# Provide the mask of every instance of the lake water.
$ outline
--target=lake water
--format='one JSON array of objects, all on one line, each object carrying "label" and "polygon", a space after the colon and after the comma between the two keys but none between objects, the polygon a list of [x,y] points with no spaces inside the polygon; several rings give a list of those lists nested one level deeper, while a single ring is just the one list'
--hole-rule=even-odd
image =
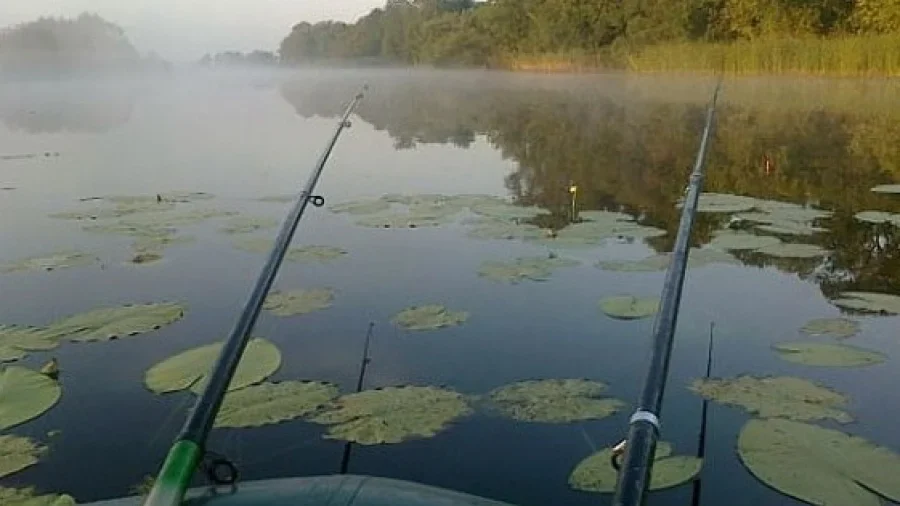
[{"label": "lake water", "polygon": [[[170,248],[156,265],[131,265],[128,238],[84,232],[79,222],[50,218],[49,214],[89,206],[79,198],[197,190],[217,195],[203,205],[281,219],[287,205],[257,201],[261,197],[298,191],[336,123],[336,114],[364,81],[372,88],[337,147],[317,190],[330,204],[389,193],[490,194],[553,211],[550,226],[563,227],[574,182],[581,210],[622,210],[670,233],[651,242],[611,240],[597,248],[559,249],[559,254],[582,262],[541,283],[499,284],[477,276],[481,262],[547,253],[548,247],[515,241],[471,239],[463,222],[434,228],[380,230],[356,226],[348,216],[310,207],[294,242],[346,248],[348,256],[328,264],[285,264],[276,283],[282,289],[329,287],[337,293],[332,308],[293,318],[262,315],[255,331],[280,347],[284,363],[272,378],[329,380],[352,392],[367,324],[376,322],[367,387],[429,383],[476,395],[515,381],[539,378],[590,378],[608,383],[610,395],[634,404],[646,369],[652,320],[622,321],[603,316],[596,304],[604,295],[658,295],[665,273],[608,272],[593,266],[600,259],[640,259],[671,248],[679,213],[675,206],[693,162],[713,77],[541,76],[498,73],[312,70],[289,73],[217,73],[123,80],[4,84],[0,107],[0,188],[0,220],[0,263],[66,249],[93,252],[104,265],[40,272],[3,274],[0,324],[38,324],[105,305],[178,301],[188,308],[184,319],[159,331],[107,343],[65,344],[53,352],[33,353],[21,363],[36,368],[53,355],[61,365],[62,400],[45,415],[7,431],[47,442],[51,450],[38,465],[4,479],[1,485],[70,493],[83,502],[120,496],[157,469],[185,417],[189,394],[153,395],[142,386],[143,372],[167,356],[226,336],[265,257],[237,249],[215,219],[183,229],[198,240]],[[900,106],[893,81],[727,79],[704,189],[817,206],[836,212],[824,232],[804,240],[831,250],[828,259],[792,260],[737,253],[742,263],[692,269],[687,276],[664,410],[662,436],[682,453],[695,453],[702,401],[685,387],[704,372],[709,324],[715,322],[714,375],[790,375],[813,379],[851,396],[850,411],[858,421],[841,428],[900,451],[897,317],[865,316],[854,344],[887,353],[886,364],[844,369],[809,367],[782,361],[769,349],[773,343],[799,338],[798,329],[809,319],[840,315],[828,298],[847,289],[900,293],[900,253],[896,231],[855,221],[852,214],[864,210],[900,211],[900,196],[878,195],[868,189],[900,178]],[[572,491],[566,481],[573,467],[597,448],[615,444],[625,435],[630,408],[602,420],[562,425],[522,423],[479,411],[431,439],[354,449],[350,472],[413,480],[528,506],[608,504],[611,497]],[[209,447],[236,460],[246,480],[338,473],[343,444],[322,439],[322,427],[297,421],[255,429],[214,431]],[[748,415],[741,410],[711,404],[703,502],[736,506],[796,504],[757,481],[742,466],[735,452],[736,436]],[[406,333],[389,322],[405,306],[434,302],[472,313],[463,326],[423,333]],[[702,215],[693,238],[699,246],[727,224],[728,215]],[[688,504],[690,486],[654,493],[653,504]]]}]

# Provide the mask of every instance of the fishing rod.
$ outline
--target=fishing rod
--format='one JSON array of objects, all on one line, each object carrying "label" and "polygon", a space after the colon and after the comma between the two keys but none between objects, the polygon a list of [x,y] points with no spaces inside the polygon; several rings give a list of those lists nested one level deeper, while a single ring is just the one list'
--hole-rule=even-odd
[{"label": "fishing rod", "polygon": [[[363,388],[367,367],[371,360],[369,356],[369,349],[375,323],[370,321],[365,338],[364,346],[355,393],[361,392]],[[343,451],[340,470],[340,474],[348,474],[353,442],[349,441],[345,445]]]},{"label": "fishing rod", "polygon": [[[226,392],[244,351],[265,299],[274,281],[301,218],[310,202],[317,207],[324,205],[324,198],[313,194],[316,185],[341,133],[350,126],[349,118],[368,89],[365,85],[347,106],[333,134],[317,162],[307,182],[295,201],[280,229],[268,258],[232,330],[219,355],[203,392],[193,406],[181,431],[170,449],[152,488],[143,503],[144,506],[176,506],[180,505],[195,472],[206,454],[205,445]],[[215,478],[215,465],[224,463],[232,473],[223,481],[232,483],[237,479],[235,467],[223,459],[217,459],[211,469],[211,477]]]},{"label": "fishing rod", "polygon": [[660,429],[659,419],[667,378],[689,252],[689,240],[696,214],[701,191],[706,159],[715,118],[716,106],[722,83],[720,77],[707,110],[706,122],[685,198],[675,245],[667,271],[661,297],[661,306],[653,325],[653,346],[650,364],[639,399],[637,409],[630,419],[627,439],[615,447],[614,454],[624,453],[612,506],[640,506],[644,505],[649,486],[655,451]]}]

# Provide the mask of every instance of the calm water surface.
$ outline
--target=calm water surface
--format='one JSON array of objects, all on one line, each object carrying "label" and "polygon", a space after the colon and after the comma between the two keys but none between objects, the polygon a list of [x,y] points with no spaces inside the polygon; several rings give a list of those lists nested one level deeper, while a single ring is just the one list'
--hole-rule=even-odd
[{"label": "calm water surface", "polygon": [[[162,262],[148,266],[129,265],[129,238],[85,233],[79,223],[48,218],[48,214],[86,206],[78,198],[114,194],[149,194],[174,190],[211,192],[217,200],[197,204],[280,218],[287,207],[255,199],[298,190],[333,128],[336,114],[358,85],[367,80],[373,88],[336,151],[318,190],[332,203],[390,193],[491,194],[550,209],[555,215],[545,226],[563,226],[570,182],[578,183],[582,209],[623,210],[670,232],[669,237],[563,252],[583,265],[556,273],[550,282],[503,286],[477,277],[481,262],[546,253],[547,248],[518,242],[471,240],[462,224],[411,230],[368,230],[323,209],[310,209],[295,243],[338,245],[351,253],[332,264],[285,264],[276,285],[282,289],[329,287],[337,291],[333,308],[300,317],[280,318],[263,313],[255,333],[277,343],[285,360],[273,379],[316,379],[353,389],[366,326],[376,322],[368,387],[432,383],[475,395],[508,383],[531,378],[589,378],[609,383],[611,396],[634,402],[648,357],[651,320],[624,322],[605,317],[596,309],[599,297],[621,294],[656,295],[664,273],[617,273],[594,268],[597,259],[639,259],[671,248],[678,216],[674,204],[684,187],[703,123],[703,103],[714,85],[710,79],[624,76],[546,77],[506,74],[306,71],[289,74],[212,74],[154,79],[4,85],[0,106],[0,155],[40,154],[32,158],[0,160],[0,198],[0,262],[77,247],[98,254],[105,266],[2,275],[1,323],[37,324],[101,306],[176,300],[189,307],[185,319],[154,333],[109,343],[67,344],[50,353],[61,361],[63,397],[50,412],[9,432],[48,441],[51,450],[41,463],[2,481],[4,486],[32,485],[46,491],[66,491],[82,502],[120,496],[157,468],[186,414],[188,394],[156,396],[142,387],[143,371],[174,353],[224,338],[264,258],[235,248],[215,220],[186,228],[198,241],[171,247]],[[664,437],[684,453],[695,452],[701,403],[684,387],[704,371],[709,322],[716,322],[715,375],[788,374],[814,379],[848,394],[857,421],[844,429],[900,451],[900,436],[892,422],[899,414],[897,317],[862,317],[863,331],[853,342],[891,356],[883,365],[857,369],[813,368],[782,362],[770,350],[771,343],[793,339],[807,319],[839,315],[827,298],[846,288],[900,293],[900,260],[896,232],[853,221],[852,214],[862,210],[900,211],[900,198],[873,194],[868,189],[900,175],[900,109],[892,82],[761,80],[728,81],[705,189],[813,205],[836,211],[827,231],[809,240],[833,251],[825,260],[781,260],[741,254],[742,265],[714,265],[691,271],[687,279],[664,414]],[[610,497],[571,491],[566,476],[582,458],[623,438],[630,409],[603,420],[567,425],[525,424],[480,412],[430,439],[354,450],[351,472],[414,480],[529,506],[609,503]],[[336,473],[343,444],[322,439],[322,428],[300,421],[262,428],[215,431],[210,447],[236,460],[246,480]],[[733,448],[745,413],[713,404],[703,497],[705,503],[794,505],[744,471]],[[425,333],[400,332],[389,320],[404,307],[435,302],[472,313],[464,326]],[[696,227],[694,242],[703,245],[728,217],[704,215]],[[690,486],[654,494],[654,504],[687,504]],[[52,355],[34,352],[23,364],[37,367]],[[775,163],[768,175],[762,166],[764,155]]]}]

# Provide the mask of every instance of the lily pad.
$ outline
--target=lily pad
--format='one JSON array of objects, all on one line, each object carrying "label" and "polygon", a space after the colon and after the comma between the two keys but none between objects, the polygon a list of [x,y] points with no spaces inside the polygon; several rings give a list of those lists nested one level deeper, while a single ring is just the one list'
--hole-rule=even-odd
[{"label": "lily pad", "polygon": [[751,420],[744,425],[738,440],[738,453],[742,462],[755,477],[767,485],[788,496],[815,505],[879,506],[883,504],[882,497],[891,502],[900,502],[900,481],[896,480],[900,468],[900,455],[886,448],[877,446],[865,439],[834,430],[788,420],[771,419],[767,420]]},{"label": "lily pad", "polygon": [[828,231],[827,229],[813,226],[809,224],[789,221],[774,221],[772,224],[760,225],[756,227],[758,231],[781,235],[814,235],[814,234]]},{"label": "lily pad", "polygon": [[890,223],[897,226],[900,226],[900,214],[895,214],[887,212],[877,211],[864,211],[856,214],[855,218],[860,221],[876,224],[886,223]]},{"label": "lily pad", "polygon": [[773,349],[778,353],[780,358],[790,362],[813,366],[844,367],[859,367],[883,363],[887,357],[882,353],[862,348],[840,344],[801,342],[788,342],[773,345]]},{"label": "lily pad", "polygon": [[162,303],[158,304],[130,305],[97,309],[65,318],[49,326],[46,330],[56,336],[78,342],[95,341],[102,341],[141,334],[155,330],[179,320],[184,317],[184,307],[174,303]]},{"label": "lily pad", "polygon": [[121,202],[112,207],[101,206],[82,210],[67,212],[54,213],[49,216],[52,218],[85,221],[99,220],[117,218],[142,213],[170,211],[176,207],[172,202],[158,202],[154,201]]},{"label": "lily pad", "polygon": [[828,252],[817,245],[807,244],[781,243],[760,248],[755,251],[768,256],[772,256],[782,258],[814,258],[826,255]]},{"label": "lily pad", "polygon": [[545,235],[540,242],[547,245],[554,245],[559,247],[572,246],[588,246],[602,244],[606,239],[628,237],[637,239],[642,238],[660,237],[667,234],[665,230],[625,221],[585,221],[570,225],[549,236]]},{"label": "lily pad", "polygon": [[385,213],[361,216],[356,219],[355,224],[361,226],[371,228],[398,229],[413,228],[436,227],[442,225],[447,221],[443,218],[438,218],[431,216],[420,216],[407,213],[392,212],[390,213]]},{"label": "lily pad", "polygon": [[123,222],[113,222],[111,223],[95,224],[82,227],[83,230],[94,233],[110,234],[115,235],[122,235],[141,239],[161,241],[173,236],[177,235],[177,229],[125,223]]},{"label": "lily pad", "polygon": [[658,297],[638,297],[629,295],[606,297],[600,300],[600,309],[607,315],[613,318],[627,320],[632,320],[645,318],[653,315],[659,310],[660,300]]},{"label": "lily pad", "polygon": [[900,194],[900,184],[883,184],[872,188],[871,191],[877,193],[881,193]]},{"label": "lily pad", "polygon": [[31,369],[17,366],[6,366],[0,373],[0,430],[4,430],[36,418],[54,406],[58,401],[61,395],[61,388],[56,381]]},{"label": "lily pad", "polygon": [[821,336],[821,335],[834,337],[839,339],[852,337],[860,331],[860,325],[858,321],[842,318],[821,318],[808,321],[800,330],[807,335]]},{"label": "lily pad", "polygon": [[470,206],[471,211],[478,215],[498,220],[521,220],[532,219],[540,215],[550,213],[546,209],[535,207],[518,206],[511,203],[507,203],[500,201],[487,201],[474,204]]},{"label": "lily pad", "polygon": [[508,240],[533,240],[546,238],[547,232],[534,225],[516,221],[512,221],[491,219],[481,219],[472,223],[473,227],[468,230],[467,235],[472,238],[483,239]]},{"label": "lily pad", "polygon": [[505,282],[516,284],[524,280],[545,281],[549,279],[554,269],[580,265],[577,261],[563,258],[543,256],[539,257],[518,258],[511,262],[504,262],[488,261],[483,263],[478,271],[480,276],[496,281]]},{"label": "lily pad", "polygon": [[278,383],[267,382],[230,392],[225,396],[214,426],[222,428],[255,427],[287,421],[308,415],[320,409],[340,394],[336,386],[329,383],[286,381]]},{"label": "lily pad", "polygon": [[4,506],[75,506],[76,502],[71,496],[63,494],[52,494],[38,495],[33,488],[29,488],[19,489],[0,487],[0,503]]},{"label": "lily pad", "polygon": [[885,293],[865,292],[858,292],[850,291],[840,293],[838,298],[831,300],[831,303],[841,308],[866,313],[877,313],[893,315],[900,314],[900,296]]},{"label": "lily pad", "polygon": [[267,310],[278,316],[292,316],[310,313],[330,307],[334,298],[334,294],[331,289],[321,289],[298,290],[286,292],[273,292],[268,295],[263,305],[263,309]]},{"label": "lily pad", "polygon": [[[699,474],[702,466],[702,460],[692,456],[672,456],[673,449],[671,444],[664,442],[659,442],[656,447],[649,489],[654,490],[669,488],[688,482]],[[613,493],[617,483],[618,473],[610,464],[612,449],[607,448],[591,455],[580,462],[574,469],[569,477],[569,484],[573,489],[590,492],[607,493]]]},{"label": "lily pad", "polygon": [[496,389],[490,393],[490,399],[505,415],[520,421],[550,423],[566,423],[594,419],[601,419],[616,413],[625,405],[622,401],[611,398],[602,398],[601,394],[606,390],[606,385],[599,382],[580,379],[550,379],[518,382]]},{"label": "lily pad", "polygon": [[188,203],[201,200],[209,200],[216,197],[212,193],[201,192],[176,191],[157,194],[139,195],[115,195],[103,197],[103,200],[119,204],[156,203],[164,202],[177,203]]},{"label": "lily pad", "polygon": [[[287,250],[285,257],[285,261],[302,262],[327,262],[341,257],[347,254],[345,250],[336,247],[316,245],[301,247],[292,247]],[[255,253],[269,253],[272,249],[274,245],[274,240],[268,239],[250,238],[234,242],[238,249]]]},{"label": "lily pad", "polygon": [[369,199],[346,202],[328,207],[332,212],[337,213],[355,215],[363,215],[380,213],[389,210],[391,204],[386,201],[378,199]]},{"label": "lily pad", "polygon": [[238,216],[227,221],[225,225],[219,229],[221,232],[229,234],[243,234],[276,227],[278,224],[277,220],[267,217]]},{"label": "lily pad", "polygon": [[[703,213],[734,213],[748,211],[754,208],[757,203],[755,198],[728,194],[710,193],[702,193],[699,198],[697,211]],[[679,203],[680,208],[684,203]]]},{"label": "lily pad", "polygon": [[781,240],[774,237],[757,235],[748,233],[734,233],[724,232],[716,235],[712,241],[707,245],[711,248],[723,250],[756,250],[781,244]]},{"label": "lily pad", "polygon": [[694,381],[690,389],[705,398],[728,405],[742,407],[750,413],[761,418],[777,417],[803,421],[810,421],[831,419],[841,423],[849,423],[854,419],[843,410],[849,399],[840,393],[818,385],[804,379],[792,377],[763,377],[741,376],[733,379],[703,379]]},{"label": "lily pad", "polygon": [[40,456],[44,454],[47,449],[29,438],[12,435],[0,435],[0,478],[7,476],[22,470],[38,462]]},{"label": "lily pad", "polygon": [[25,357],[29,351],[44,351],[56,348],[59,343],[58,336],[53,332],[41,327],[28,327],[0,325],[0,363],[14,361]]},{"label": "lily pad", "polygon": [[[215,343],[188,350],[169,358],[155,365],[145,373],[144,381],[147,388],[156,393],[166,393],[189,389],[195,393],[201,393],[205,387],[207,378],[222,348],[223,343]],[[261,382],[276,371],[281,363],[281,354],[271,342],[261,338],[253,338],[248,344],[228,389],[232,391]]]},{"label": "lily pad", "polygon": [[[637,261],[599,261],[596,266],[604,270],[623,272],[648,272],[663,271],[667,269],[671,261],[671,253],[667,253],[650,257]],[[687,267],[695,269],[715,264],[724,264],[739,265],[740,263],[736,258],[729,254],[712,248],[695,249],[690,250]]]},{"label": "lily pad", "polygon": [[238,212],[215,209],[199,209],[189,211],[157,213],[141,214],[125,217],[117,221],[121,224],[139,227],[171,228],[199,223],[210,219],[236,216]]},{"label": "lily pad", "polygon": [[464,311],[457,312],[448,310],[447,308],[441,305],[427,305],[423,306],[413,306],[402,311],[395,316],[391,322],[407,330],[419,331],[430,330],[459,325],[463,323],[468,319],[469,313]]},{"label": "lily pad", "polygon": [[455,419],[470,414],[471,410],[463,396],[459,393],[434,387],[407,386],[365,391],[342,396],[323,412],[313,417],[310,421],[331,426],[326,438],[350,441],[365,445],[400,443],[409,439],[433,437]]},{"label": "lily pad", "polygon": [[51,271],[65,268],[88,265],[98,261],[98,258],[94,255],[82,252],[72,251],[63,251],[57,253],[26,258],[12,263],[0,266],[0,272],[45,271]]}]

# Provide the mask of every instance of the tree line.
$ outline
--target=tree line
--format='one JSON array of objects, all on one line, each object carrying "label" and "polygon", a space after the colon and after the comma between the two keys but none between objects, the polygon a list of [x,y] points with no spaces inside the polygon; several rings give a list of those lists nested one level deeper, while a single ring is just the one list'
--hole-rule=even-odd
[{"label": "tree line", "polygon": [[280,44],[280,56],[284,62],[297,63],[336,60],[378,61],[401,64],[468,65],[505,67],[516,66],[516,62],[543,56],[551,60],[582,59],[601,66],[628,66],[629,58],[654,45],[680,43],[729,44],[747,41],[782,39],[846,38],[863,36],[896,35],[900,27],[900,0],[491,0],[480,2],[469,0],[388,0],[384,7],[375,9],[354,23],[328,21],[315,24],[298,23]]}]

